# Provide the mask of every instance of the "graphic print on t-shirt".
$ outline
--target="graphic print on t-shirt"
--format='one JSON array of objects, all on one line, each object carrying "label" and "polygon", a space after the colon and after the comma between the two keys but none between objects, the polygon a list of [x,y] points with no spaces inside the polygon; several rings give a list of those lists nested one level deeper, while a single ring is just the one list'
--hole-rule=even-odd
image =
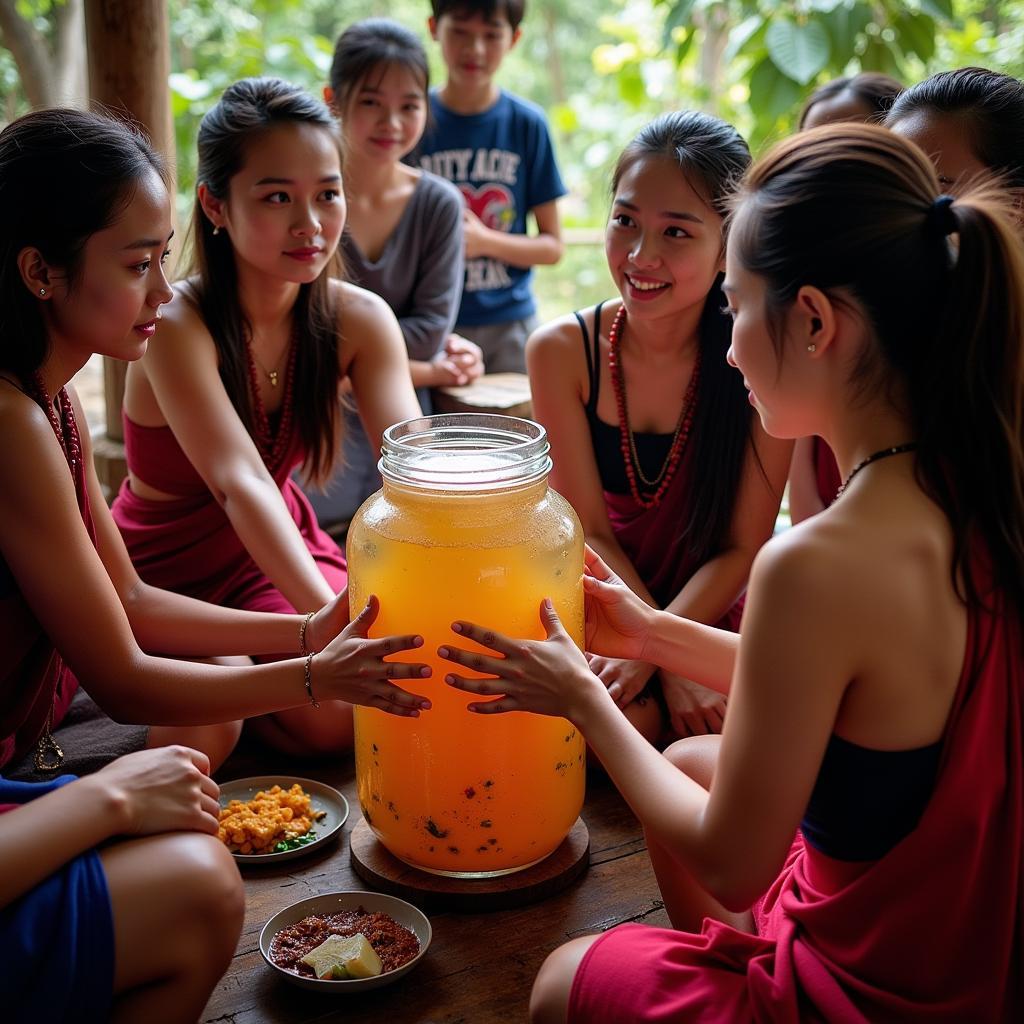
[{"label": "graphic print on t-shirt", "polygon": [[[467,207],[488,228],[508,233],[514,231],[517,218],[515,198],[512,188],[516,187],[521,158],[518,154],[504,149],[482,147],[475,150],[444,150],[421,158],[421,164],[425,169],[455,181],[461,192]],[[477,292],[510,287],[513,283],[505,263],[485,256],[466,261],[465,292]]]},{"label": "graphic print on t-shirt", "polygon": [[[514,199],[508,188],[496,183],[488,183],[477,188],[465,183],[459,186],[467,206],[488,228],[505,232],[513,230],[516,215]],[[504,263],[488,258],[481,257],[466,261],[466,277],[463,290],[478,291],[510,286],[512,282]]]}]

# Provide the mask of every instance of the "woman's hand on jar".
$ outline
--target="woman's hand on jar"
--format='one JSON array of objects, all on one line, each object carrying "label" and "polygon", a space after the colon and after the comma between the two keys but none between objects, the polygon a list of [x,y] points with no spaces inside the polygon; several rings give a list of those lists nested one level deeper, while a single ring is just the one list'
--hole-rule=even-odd
[{"label": "woman's hand on jar", "polygon": [[611,658],[595,655],[589,658],[590,668],[600,679],[619,708],[624,708],[640,694],[655,670],[655,666],[641,661]]},{"label": "woman's hand on jar", "polygon": [[679,737],[721,733],[726,711],[726,696],[683,677],[662,671],[661,676],[662,689],[669,715],[671,728]]},{"label": "woman's hand on jar", "polygon": [[336,597],[316,611],[308,625],[305,638],[307,651],[320,651],[350,623],[350,614],[347,585]]},{"label": "woman's hand on jar", "polygon": [[121,822],[119,834],[142,836],[173,831],[195,831],[216,834],[219,817],[219,787],[209,776],[210,762],[204,753],[185,746],[168,746],[134,752],[116,759],[94,775],[82,780],[83,785],[94,779],[105,794],[116,801]]},{"label": "woman's hand on jar", "polygon": [[432,670],[425,664],[383,660],[388,656],[422,647],[423,637],[415,635],[399,635],[370,639],[367,633],[378,617],[380,605],[376,596],[371,595],[365,607],[351,623],[314,658],[311,668],[311,680],[314,697],[318,699],[338,699],[384,711],[398,716],[417,717],[421,710],[428,710],[431,705],[427,698],[408,692],[395,684],[394,680],[428,678]]},{"label": "woman's hand on jar", "polygon": [[512,711],[526,711],[576,720],[581,701],[586,695],[588,687],[600,685],[591,671],[584,656],[564,629],[549,598],[541,604],[541,620],[548,638],[537,641],[510,638],[487,628],[463,621],[452,623],[453,632],[494,652],[494,656],[449,645],[438,648],[439,656],[473,672],[488,673],[488,678],[473,678],[453,673],[445,675],[445,683],[479,696],[501,695],[498,699],[468,704],[468,710],[483,714],[494,714]]},{"label": "woman's hand on jar", "polygon": [[585,549],[585,573],[583,579],[585,598],[585,631],[587,651],[610,658],[633,660],[642,659],[649,638],[654,610],[629,589],[588,545]]}]

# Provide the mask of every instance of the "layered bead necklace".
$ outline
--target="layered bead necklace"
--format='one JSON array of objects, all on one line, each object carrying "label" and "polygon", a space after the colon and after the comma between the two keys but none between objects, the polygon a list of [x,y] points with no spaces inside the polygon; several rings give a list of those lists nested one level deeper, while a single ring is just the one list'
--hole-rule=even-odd
[{"label": "layered bead necklace", "polygon": [[[76,474],[81,465],[81,450],[80,439],[70,399],[65,388],[61,388],[56,398],[61,411],[59,416],[48,394],[41,373],[33,374],[29,396],[43,408],[69,466],[77,491],[79,490]],[[34,756],[34,767],[41,772],[55,772],[64,766],[65,753],[52,734],[54,692],[51,697],[43,733],[37,744]],[[82,499],[79,495],[79,504],[81,509]]]},{"label": "layered bead necklace", "polygon": [[[622,335],[626,320],[625,306],[620,306],[609,331],[609,370],[617,407],[620,435],[620,444],[631,494],[638,504],[647,509],[655,508],[661,501],[677,471],[688,439],[696,404],[696,396],[700,373],[701,355],[699,346],[690,380],[683,399],[683,403],[669,450],[659,472],[652,478],[648,478],[642,470],[629,420],[626,392],[620,354]],[[654,489],[653,494],[643,495],[637,479],[649,490]]]},{"label": "layered bead necklace", "polygon": [[[258,376],[250,338],[246,344],[251,396],[255,423],[254,440],[267,468],[273,475],[279,467],[290,445],[294,399],[293,379],[298,346],[293,335],[290,342],[285,373],[285,388],[276,435],[272,434],[268,415],[260,393]],[[272,380],[271,385],[277,386]]]}]

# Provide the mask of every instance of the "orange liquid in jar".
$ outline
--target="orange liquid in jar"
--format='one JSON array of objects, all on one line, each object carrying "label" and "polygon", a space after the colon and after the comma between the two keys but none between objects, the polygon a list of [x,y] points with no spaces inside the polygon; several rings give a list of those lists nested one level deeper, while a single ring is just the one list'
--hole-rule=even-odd
[{"label": "orange liquid in jar", "polygon": [[541,483],[511,492],[482,494],[414,493],[388,485],[362,507],[348,534],[351,609],[363,608],[370,593],[379,596],[382,608],[371,635],[420,633],[425,646],[394,659],[427,662],[433,670],[432,678],[401,681],[400,686],[430,698],[433,707],[415,719],[399,718],[374,709],[355,708],[357,786],[363,814],[375,834],[391,853],[411,865],[433,872],[470,876],[506,873],[527,867],[554,852],[573,825],[583,804],[586,748],[582,737],[567,720],[518,712],[489,716],[468,712],[467,703],[482,699],[444,683],[446,673],[476,674],[437,657],[437,648],[447,643],[474,649],[475,645],[450,631],[456,619],[472,621],[514,637],[543,639],[538,606],[550,596],[568,633],[583,646],[582,531],[569,504]]}]

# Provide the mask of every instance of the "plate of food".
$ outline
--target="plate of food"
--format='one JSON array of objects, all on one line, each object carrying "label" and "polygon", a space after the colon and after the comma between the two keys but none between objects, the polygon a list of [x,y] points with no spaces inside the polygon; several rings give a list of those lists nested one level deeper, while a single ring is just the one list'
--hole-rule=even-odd
[{"label": "plate of food", "polygon": [[247,864],[286,860],[303,855],[337,834],[348,817],[349,807],[346,797],[331,787],[312,779],[273,776],[247,778],[224,783],[220,787],[220,819],[217,836],[231,851],[237,862]]},{"label": "plate of food", "polygon": [[392,983],[413,969],[423,958],[431,941],[432,931],[428,918],[414,906],[395,897],[365,891],[341,891],[310,897],[286,908],[270,919],[262,929],[259,941],[260,951],[268,965],[287,981],[300,987],[334,994],[356,994]]}]

